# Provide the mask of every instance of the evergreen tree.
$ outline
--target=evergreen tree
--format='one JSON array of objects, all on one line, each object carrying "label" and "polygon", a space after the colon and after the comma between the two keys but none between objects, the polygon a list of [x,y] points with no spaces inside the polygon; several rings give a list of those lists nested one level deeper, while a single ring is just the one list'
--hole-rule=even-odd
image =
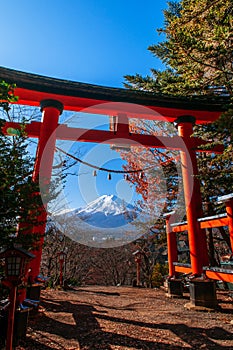
[{"label": "evergreen tree", "polygon": [[[219,0],[215,1],[203,0],[183,0],[179,2],[168,2],[168,9],[164,11],[165,21],[164,28],[158,30],[165,35],[166,39],[159,44],[150,46],[149,49],[153,54],[161,59],[167,68],[162,73],[152,68],[152,76],[143,77],[138,74],[134,76],[125,76],[127,82],[125,86],[132,89],[137,89],[161,93],[185,95],[228,95],[231,101],[233,94],[233,74],[232,70],[233,54],[232,44],[233,32],[232,22],[233,6],[230,0]],[[233,121],[232,110],[229,103],[229,110],[214,123],[195,128],[196,134],[204,139],[224,144],[225,150],[222,155],[205,154],[200,157],[199,168],[204,197],[206,201],[211,197],[233,191],[232,171],[233,155],[232,149],[233,143]]]},{"label": "evergreen tree", "polygon": [[4,81],[0,81],[0,107],[4,109],[5,111],[9,110],[9,102],[13,102],[17,101],[17,97],[15,96],[14,95],[14,87],[16,86],[7,83]]},{"label": "evergreen tree", "polygon": [[[126,81],[125,87],[132,89],[149,91],[156,93],[187,96],[194,95],[223,96],[229,96],[228,111],[221,116],[216,122],[196,127],[195,134],[214,143],[222,143],[225,147],[223,154],[217,155],[202,152],[198,157],[199,167],[199,175],[202,187],[203,201],[208,204],[204,207],[206,215],[212,215],[217,209],[212,204],[218,195],[233,192],[233,116],[232,109],[233,87],[233,48],[232,44],[233,36],[232,18],[233,12],[233,5],[231,0],[182,0],[178,2],[168,2],[168,9],[164,11],[164,28],[157,30],[166,38],[161,42],[148,48],[155,56],[161,59],[165,66],[164,70],[151,69],[151,76],[142,77],[138,74],[125,76]],[[225,235],[226,241],[230,242]]]},{"label": "evergreen tree", "polygon": [[[31,233],[33,226],[38,225],[37,218],[42,205],[38,183],[32,180],[32,176],[34,160],[28,151],[28,140],[24,130],[25,121],[18,109],[18,113],[13,109],[11,114],[9,104],[18,100],[14,95],[14,86],[1,81],[0,84],[0,110],[1,114],[0,125],[0,176],[1,180],[0,189],[0,227],[1,231],[0,238],[0,248],[9,246],[13,243],[20,243],[25,249],[30,249],[37,239],[37,235]],[[17,130],[11,130],[14,136],[7,136],[3,134],[2,129],[6,121],[13,121],[16,119],[21,125],[21,131]]]},{"label": "evergreen tree", "polygon": [[[33,225],[37,224],[37,217],[41,204],[41,200],[38,188],[38,184],[32,180],[33,160],[27,150],[28,142],[23,132],[15,136],[5,136],[1,131],[0,136],[0,176],[1,180],[0,189],[0,195],[1,199],[0,206],[0,225],[1,229],[0,242],[0,247],[7,246],[14,242],[20,242],[27,250],[31,247],[36,238],[36,235],[32,236],[30,233]],[[1,128],[5,122],[1,120],[0,126]]]},{"label": "evergreen tree", "polygon": [[168,2],[168,9],[164,11],[165,22],[164,23],[164,28],[158,30],[161,34],[165,35],[165,40],[156,45],[152,45],[148,48],[154,56],[160,58],[165,65],[166,69],[161,72],[155,69],[151,70],[152,76],[143,77],[138,74],[134,76],[126,75],[125,77],[128,82],[124,85],[132,89],[141,89],[161,93],[169,93],[183,95],[222,93],[232,94],[233,83],[232,62],[232,20],[233,8],[231,0],[217,0],[213,1],[209,0],[182,0],[179,2]]},{"label": "evergreen tree", "polygon": [[[15,85],[8,84],[0,80],[0,175],[1,179],[0,190],[0,225],[1,229],[0,240],[0,250],[3,246],[7,246],[15,242],[19,242],[25,249],[36,248],[36,241],[40,239],[37,233],[37,229],[45,222],[39,222],[38,220],[44,204],[56,198],[59,190],[57,184],[65,180],[63,163],[55,165],[52,180],[49,184],[45,185],[40,190],[39,179],[32,178],[35,159],[29,147],[31,142],[24,130],[27,122],[38,119],[38,108],[25,107],[18,105],[9,105],[17,101],[17,97],[14,94]],[[20,123],[20,130],[9,128],[8,131],[12,136],[6,135],[3,132],[6,121],[15,122]],[[68,161],[65,169],[69,167]],[[43,204],[41,196],[43,196]]]}]

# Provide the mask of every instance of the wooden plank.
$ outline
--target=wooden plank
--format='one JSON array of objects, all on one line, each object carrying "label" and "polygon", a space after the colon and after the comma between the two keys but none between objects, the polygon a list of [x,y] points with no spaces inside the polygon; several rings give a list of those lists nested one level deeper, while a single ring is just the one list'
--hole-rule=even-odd
[{"label": "wooden plank", "polygon": [[206,276],[211,279],[218,280],[220,280],[224,282],[229,282],[233,283],[233,272],[231,273],[225,273],[216,271],[206,270]]},{"label": "wooden plank", "polygon": [[221,218],[209,220],[200,222],[200,226],[202,229],[209,228],[213,228],[225,226],[228,226],[229,220],[226,216],[225,218]]},{"label": "wooden plank", "polygon": [[209,221],[215,219],[225,218],[227,215],[226,213],[221,213],[223,214],[218,214],[211,216],[198,218],[197,220],[198,222]]},{"label": "wooden plank", "polygon": [[[213,228],[225,226],[228,226],[229,222],[229,221],[228,217],[218,217],[214,219],[211,219],[204,221],[205,218],[203,218],[199,220],[201,229],[209,228]],[[182,232],[188,230],[188,225],[185,223],[180,223],[171,225],[172,227],[172,231],[178,233],[178,232]]]},{"label": "wooden plank", "polygon": [[[219,280],[224,282],[228,282],[233,283],[233,269],[232,272],[227,270],[226,272],[223,272],[223,269],[219,269],[219,272],[217,268],[214,270],[206,269],[205,271],[206,277],[211,278],[209,279]],[[192,273],[192,268],[187,266],[181,265],[175,265],[175,272],[187,274],[188,273]]]},{"label": "wooden plank", "polygon": [[187,224],[183,224],[178,226],[172,227],[172,231],[174,232],[178,232],[176,233],[186,231],[188,230],[188,225]]},{"label": "wooden plank", "polygon": [[178,265],[176,265],[175,268],[175,272],[183,273],[187,274],[188,273],[192,273],[192,268],[190,267]]}]

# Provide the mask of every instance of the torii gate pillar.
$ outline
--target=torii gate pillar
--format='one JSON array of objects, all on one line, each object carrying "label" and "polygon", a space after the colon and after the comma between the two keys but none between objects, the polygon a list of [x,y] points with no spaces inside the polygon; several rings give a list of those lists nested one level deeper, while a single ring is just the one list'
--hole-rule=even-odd
[{"label": "torii gate pillar", "polygon": [[182,137],[186,148],[181,150],[181,161],[183,181],[185,202],[188,227],[188,232],[191,266],[193,275],[201,275],[203,271],[203,266],[208,265],[208,254],[206,236],[205,231],[200,229],[197,219],[202,216],[202,204],[200,186],[199,181],[197,177],[198,173],[196,154],[192,137],[193,131],[193,125],[195,122],[195,118],[191,116],[182,116],[176,120],[179,136]]},{"label": "torii gate pillar", "polygon": [[[44,100],[40,103],[42,114],[41,126],[40,131],[40,135],[38,139],[38,144],[37,149],[36,160],[34,168],[33,177],[34,181],[40,180],[41,184],[49,185],[51,179],[53,162],[55,149],[56,139],[56,129],[58,125],[59,117],[63,110],[63,105],[59,101],[48,99],[50,100]],[[47,214],[46,207],[41,207],[41,212],[38,218],[38,223],[43,223],[33,228],[33,233],[39,234],[39,246],[35,253],[36,258],[32,261],[30,266],[31,270],[30,277],[33,282],[38,275],[40,271],[40,265],[42,252],[42,248],[44,240],[44,235],[46,227]]]}]

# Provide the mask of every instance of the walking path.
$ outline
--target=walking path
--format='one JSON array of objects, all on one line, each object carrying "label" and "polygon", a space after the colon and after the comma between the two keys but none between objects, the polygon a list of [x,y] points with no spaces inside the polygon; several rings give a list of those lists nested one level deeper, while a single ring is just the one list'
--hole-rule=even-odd
[{"label": "walking path", "polygon": [[94,349],[113,350],[156,349],[160,350],[201,349],[228,350],[233,349],[233,326],[232,322],[233,316],[233,300],[227,292],[219,292],[218,296],[222,310],[217,312],[199,312],[185,309],[184,305],[188,299],[170,299],[166,297],[164,291],[157,289],[149,289],[125,287],[111,287],[90,286],[78,288],[74,291],[64,291],[50,290],[42,291],[42,301],[39,314],[30,318],[27,337],[23,345],[18,346],[16,350],[48,350],[52,349],[81,350]]}]

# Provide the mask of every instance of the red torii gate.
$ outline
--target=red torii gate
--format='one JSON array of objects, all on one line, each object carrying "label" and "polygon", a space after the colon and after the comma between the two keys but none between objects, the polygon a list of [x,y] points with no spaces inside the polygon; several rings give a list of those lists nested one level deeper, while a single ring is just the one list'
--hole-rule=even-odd
[{"label": "red torii gate", "polygon": [[[190,246],[191,269],[193,274],[200,275],[203,271],[203,266],[208,265],[206,238],[205,234],[197,223],[197,219],[202,215],[202,205],[199,182],[196,177],[197,173],[197,167],[196,152],[208,151],[198,148],[206,142],[198,138],[191,137],[194,123],[200,124],[214,122],[224,110],[225,99],[217,97],[210,98],[202,97],[182,97],[162,95],[123,89],[105,87],[45,77],[0,67],[0,79],[10,83],[16,84],[15,93],[18,98],[17,104],[41,107],[42,115],[42,122],[32,122],[26,125],[26,132],[28,136],[38,138],[38,146],[33,176],[35,180],[39,175],[50,180],[55,147],[56,139],[73,140],[84,142],[98,142],[119,144],[121,139],[128,140],[129,145],[136,142],[146,147],[177,149],[181,151],[182,170],[186,208],[188,233]],[[68,127],[59,123],[59,117],[63,110],[82,111],[86,108],[92,113],[118,116],[117,131],[88,130]],[[163,120],[177,123],[178,136],[170,137],[157,137],[149,135],[130,134],[128,120],[131,116],[130,110],[126,107],[122,110],[122,104],[117,103],[134,104],[147,107],[147,111],[139,112],[131,117],[136,118]],[[35,252],[36,256],[31,265],[33,279],[39,274],[42,249]],[[21,128],[17,123],[6,122],[2,130],[6,135],[9,128]],[[221,152],[223,148],[219,146],[208,150],[210,152]],[[47,214],[45,209],[40,219],[46,222]],[[42,238],[45,230],[45,225],[41,225],[40,232]],[[46,162],[46,167],[41,167],[42,154]],[[43,153],[46,146],[46,156]]]}]

